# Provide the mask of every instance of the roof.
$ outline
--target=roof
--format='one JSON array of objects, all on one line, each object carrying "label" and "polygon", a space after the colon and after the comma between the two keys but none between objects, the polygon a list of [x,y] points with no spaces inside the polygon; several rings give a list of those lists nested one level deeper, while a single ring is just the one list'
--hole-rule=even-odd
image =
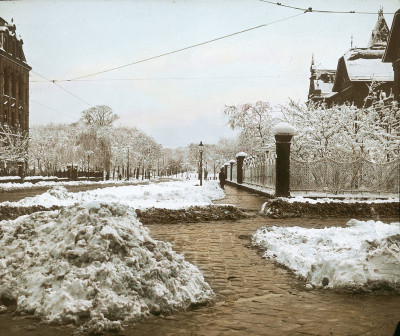
[{"label": "roof", "polygon": [[386,42],[387,44],[389,30],[386,22],[383,15],[383,10],[382,7],[378,13],[378,19],[376,24],[371,34],[371,36],[369,42],[367,46],[369,48],[378,45],[386,46]]},{"label": "roof", "polygon": [[373,80],[380,81],[394,81],[394,72],[391,64],[382,62],[382,58],[384,54],[385,50],[381,49],[376,50],[368,48],[354,48],[347,51],[343,57],[349,78],[350,81],[369,81]]},{"label": "roof", "polygon": [[385,53],[382,62],[394,62],[395,60],[395,50],[398,45],[400,33],[400,9],[398,10],[397,10],[394,16],[391,29],[389,34],[388,41]]},{"label": "roof", "polygon": [[320,92],[319,96],[324,96],[329,94],[332,93],[333,86],[333,82],[329,83],[326,83],[321,80],[317,79],[314,80],[314,86],[315,90],[321,90],[321,94]]}]

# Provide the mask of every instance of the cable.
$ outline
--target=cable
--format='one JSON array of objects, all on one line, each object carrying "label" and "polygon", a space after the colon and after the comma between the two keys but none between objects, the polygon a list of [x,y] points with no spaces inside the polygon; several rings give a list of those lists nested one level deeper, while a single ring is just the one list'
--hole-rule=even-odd
[{"label": "cable", "polygon": [[[141,63],[151,60],[163,57],[169,55],[197,47],[214,42],[220,40],[237,35],[250,31],[264,27],[283,21],[288,20],[301,15],[305,13],[301,13],[295,15],[278,20],[268,23],[253,27],[240,31],[220,37],[210,40],[196,44],[183,48],[172,51],[155,56],[144,59],[127,64],[112,68],[97,72],[81,76],[67,80],[68,81],[76,81],[76,80],[96,75],[112,71]],[[51,81],[55,83],[57,80]]]},{"label": "cable", "polygon": [[71,116],[59,111],[55,109],[45,105],[30,98],[30,102],[31,101],[48,109],[56,112],[63,115],[75,120],[77,120]]},{"label": "cable", "polygon": [[[283,75],[271,75],[249,76],[226,76],[204,77],[171,77],[149,78],[120,78],[90,79],[74,80],[74,82],[92,82],[113,81],[141,81],[164,80],[191,80],[214,79],[234,79],[257,78],[262,78],[285,77],[307,77],[310,75],[294,75],[287,74]],[[32,83],[47,83],[47,81],[29,81]],[[60,79],[56,82],[72,81],[67,79]]]},{"label": "cable", "polygon": [[[269,1],[267,0],[259,0],[259,1],[284,7],[303,11],[304,13],[311,12],[321,13],[338,14],[378,14],[375,12],[367,12],[349,11],[338,11],[320,10],[316,10],[311,7],[305,8],[294,7],[292,6],[281,4],[283,3]],[[387,15],[392,14],[396,14],[394,13],[381,13]]]},{"label": "cable", "polygon": [[89,106],[93,106],[87,102],[68,90],[58,84],[57,84],[55,80],[51,80],[43,76],[32,70],[30,70],[34,73],[40,77],[41,77],[54,84],[74,97],[84,103]]}]

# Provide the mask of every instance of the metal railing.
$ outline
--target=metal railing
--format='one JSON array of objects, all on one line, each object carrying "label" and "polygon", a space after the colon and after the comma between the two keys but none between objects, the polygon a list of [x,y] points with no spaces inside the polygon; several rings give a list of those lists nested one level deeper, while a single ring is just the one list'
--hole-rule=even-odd
[{"label": "metal railing", "polygon": [[275,155],[259,155],[257,156],[252,156],[245,159],[243,165],[243,182],[249,184],[255,185],[268,188],[275,188],[276,176],[275,170],[276,164]]},{"label": "metal railing", "polygon": [[290,187],[291,191],[328,191],[332,193],[360,192],[381,193],[399,193],[400,160],[380,164],[361,159],[351,162],[340,162],[327,158],[312,162],[304,162],[291,158],[290,169]]}]

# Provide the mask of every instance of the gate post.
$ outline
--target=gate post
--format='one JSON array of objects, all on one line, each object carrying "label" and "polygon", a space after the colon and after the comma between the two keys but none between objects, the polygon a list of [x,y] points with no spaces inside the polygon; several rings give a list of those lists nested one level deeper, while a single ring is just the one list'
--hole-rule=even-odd
[{"label": "gate post", "polygon": [[276,183],[275,196],[280,197],[290,197],[290,150],[291,140],[296,131],[295,127],[287,123],[279,123],[274,127],[272,131],[275,137],[276,143],[276,152],[277,156],[276,161]]},{"label": "gate post", "polygon": [[241,153],[236,154],[237,164],[237,182],[238,184],[242,184],[243,182],[243,162],[245,158],[248,155],[244,152],[239,152]]},{"label": "gate post", "polygon": [[228,168],[230,164],[229,162],[225,162],[224,165],[224,169],[225,177],[228,181]]},{"label": "gate post", "polygon": [[230,165],[230,181],[234,180],[233,179],[233,166],[236,162],[235,160],[231,160],[229,161]]}]

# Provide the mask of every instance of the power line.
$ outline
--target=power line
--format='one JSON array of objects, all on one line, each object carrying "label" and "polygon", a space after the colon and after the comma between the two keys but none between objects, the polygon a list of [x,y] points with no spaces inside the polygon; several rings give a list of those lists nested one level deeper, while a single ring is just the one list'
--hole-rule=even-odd
[{"label": "power line", "polygon": [[[278,2],[274,2],[266,0],[259,0],[259,1],[284,7],[293,9],[303,11],[303,13],[312,12],[320,13],[339,14],[378,14],[375,12],[370,12],[350,11],[340,11],[322,10],[318,10],[311,8],[313,7],[303,8],[297,7],[281,4],[283,3]],[[392,14],[396,14],[394,13],[382,13],[387,15]]]},{"label": "power line", "polygon": [[[247,32],[264,27],[280,22],[291,19],[298,16],[302,15],[304,13],[300,13],[295,15],[274,21],[269,23],[263,24],[253,27],[240,31],[220,37],[214,39],[199,43],[186,47],[165,53],[155,56],[147,58],[116,67],[81,76],[67,80],[68,81],[76,81],[76,80],[96,75],[112,71],[126,67],[134,65],[159,58],[169,55],[177,53],[190,49],[214,42],[220,40],[227,38]],[[51,81],[55,83],[57,80]]]},{"label": "power line", "polygon": [[[113,81],[140,81],[173,80],[200,80],[205,79],[203,80],[212,79],[234,79],[257,78],[264,78],[287,77],[307,77],[310,75],[299,75],[286,74],[282,75],[270,75],[248,76],[222,76],[200,77],[171,77],[149,78],[122,78],[88,79],[74,80],[74,82],[92,82]],[[32,83],[45,83],[48,81],[29,81]],[[59,82],[72,81],[67,79],[60,79],[56,81]]]},{"label": "power line", "polygon": [[45,105],[30,98],[30,102],[31,101],[48,109],[56,112],[63,115],[75,120],[76,120],[76,119],[69,115],[59,111],[51,107]]},{"label": "power line", "polygon": [[43,76],[32,70],[30,70],[38,76],[42,78],[43,78],[49,82],[50,82],[57,86],[66,92],[82,102],[89,106],[93,106],[87,102],[79,97],[75,94],[66,89],[58,84],[57,84],[55,80],[51,80]]}]

